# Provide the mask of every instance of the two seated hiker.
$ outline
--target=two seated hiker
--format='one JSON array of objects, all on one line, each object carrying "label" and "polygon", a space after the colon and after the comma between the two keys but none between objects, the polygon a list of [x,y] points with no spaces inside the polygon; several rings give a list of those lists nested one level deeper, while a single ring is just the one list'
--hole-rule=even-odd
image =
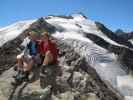
[{"label": "two seated hiker", "polygon": [[31,31],[33,32],[29,32],[28,36],[30,40],[30,41],[27,45],[24,50],[21,54],[17,56],[17,73],[14,77],[16,81],[14,83],[13,81],[13,85],[17,85],[17,81],[20,80],[21,82],[25,80],[29,80],[29,76],[33,67],[35,64],[40,66],[40,86],[45,89],[46,85],[50,85],[54,87],[54,86],[56,83],[56,74],[57,68],[56,70],[58,63],[58,51],[56,43],[51,40],[50,38],[50,34],[47,32],[46,31],[41,34],[35,33],[37,32]]}]

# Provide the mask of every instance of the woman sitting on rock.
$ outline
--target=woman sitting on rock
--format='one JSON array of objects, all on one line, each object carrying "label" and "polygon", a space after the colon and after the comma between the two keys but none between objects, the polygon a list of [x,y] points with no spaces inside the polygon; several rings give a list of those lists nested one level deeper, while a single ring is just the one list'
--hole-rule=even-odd
[{"label": "woman sitting on rock", "polygon": [[40,50],[41,57],[42,59],[42,63],[40,77],[40,84],[42,88],[44,88],[48,85],[50,85],[54,88],[56,84],[56,77],[57,71],[58,59],[57,61],[58,57],[58,51],[56,43],[51,40],[50,41],[50,36],[48,32],[43,32],[41,35],[41,42],[39,46]]}]

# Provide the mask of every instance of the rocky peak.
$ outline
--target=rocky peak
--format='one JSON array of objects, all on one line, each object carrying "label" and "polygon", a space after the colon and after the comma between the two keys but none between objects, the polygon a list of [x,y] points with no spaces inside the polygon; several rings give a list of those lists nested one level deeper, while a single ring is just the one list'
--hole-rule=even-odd
[{"label": "rocky peak", "polygon": [[[41,33],[45,30],[48,30],[54,36],[55,40],[58,45],[60,51],[60,55],[59,59],[61,68],[61,76],[58,76],[57,81],[58,86],[57,87],[58,93],[52,95],[53,100],[85,100],[89,99],[94,98],[94,100],[123,100],[124,97],[123,96],[128,95],[124,89],[118,92],[119,88],[117,85],[117,77],[121,77],[126,74],[125,70],[121,69],[121,67],[128,68],[132,69],[132,64],[133,66],[132,60],[133,54],[132,45],[119,37],[113,32],[107,28],[102,24],[97,22],[95,23],[89,21],[81,15],[76,15],[74,16],[61,16],[50,16],[47,18],[41,18],[34,22],[16,37],[12,40],[8,41],[1,47],[0,52],[1,52],[0,57],[2,58],[0,61],[0,67],[1,75],[0,82],[2,87],[0,89],[0,96],[3,100],[7,100],[12,97],[15,100],[40,100],[40,92],[45,90],[40,88],[40,84],[39,77],[35,80],[30,83],[24,83],[20,86],[15,89],[14,90],[10,84],[11,80],[12,82],[12,77],[15,73],[11,67],[16,63],[16,55],[20,53],[21,49],[20,44],[22,43],[26,33],[30,31],[34,31],[40,33]],[[114,45],[112,41],[116,42],[119,45]],[[115,83],[115,86],[112,85],[111,82]],[[101,39],[100,35],[103,35]],[[122,96],[119,93],[123,93]],[[132,93],[129,94],[132,96]],[[49,87],[48,90],[49,92]]]}]

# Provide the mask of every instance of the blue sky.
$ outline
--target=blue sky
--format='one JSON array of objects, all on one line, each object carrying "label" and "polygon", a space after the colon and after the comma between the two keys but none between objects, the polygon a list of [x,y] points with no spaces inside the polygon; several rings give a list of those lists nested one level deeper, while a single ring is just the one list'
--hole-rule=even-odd
[{"label": "blue sky", "polygon": [[9,25],[17,21],[30,19],[34,19],[38,18],[42,16],[53,15],[69,15],[76,12],[82,12],[89,18],[93,20],[102,22],[104,24],[109,28],[113,30],[113,31],[119,28],[123,29],[125,31],[132,31],[133,29],[133,11],[132,13],[133,7],[133,0],[0,0],[0,25],[1,27]]}]

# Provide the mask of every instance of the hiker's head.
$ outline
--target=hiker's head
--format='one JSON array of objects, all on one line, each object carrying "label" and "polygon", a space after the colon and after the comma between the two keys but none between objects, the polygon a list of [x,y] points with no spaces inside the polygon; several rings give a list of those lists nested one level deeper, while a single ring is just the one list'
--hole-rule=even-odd
[{"label": "hiker's head", "polygon": [[34,41],[37,40],[38,36],[38,34],[36,32],[32,31],[30,32],[29,33],[29,38]]},{"label": "hiker's head", "polygon": [[46,31],[42,33],[41,36],[41,40],[44,41],[48,41],[50,36],[48,32]]}]

